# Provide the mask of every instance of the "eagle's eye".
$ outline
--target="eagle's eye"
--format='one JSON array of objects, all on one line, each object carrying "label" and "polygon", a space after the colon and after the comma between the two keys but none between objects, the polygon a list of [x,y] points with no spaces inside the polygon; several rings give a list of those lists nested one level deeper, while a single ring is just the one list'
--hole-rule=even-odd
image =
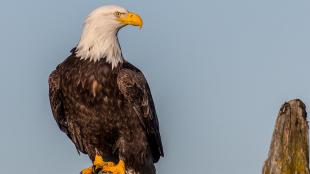
[{"label": "eagle's eye", "polygon": [[116,17],[120,17],[121,13],[122,12],[117,12],[119,11],[115,12],[114,14]]}]

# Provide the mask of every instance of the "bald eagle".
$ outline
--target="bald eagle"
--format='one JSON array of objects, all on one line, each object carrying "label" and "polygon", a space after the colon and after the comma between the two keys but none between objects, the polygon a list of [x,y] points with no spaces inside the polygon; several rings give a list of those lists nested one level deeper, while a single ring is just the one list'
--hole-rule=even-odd
[{"label": "bald eagle", "polygon": [[93,11],[86,19],[80,40],[76,47],[71,50],[71,55],[64,60],[49,76],[49,95],[52,112],[55,119],[59,127],[72,141],[78,151],[87,154],[94,164],[90,167],[82,170],[82,174],[102,173],[125,174],[156,174],[154,165],[164,153],[159,130],[159,125],[150,89],[146,80],[142,72],[137,68],[124,59],[118,39],[117,35],[119,30],[126,25],[130,25],[142,27],[142,20],[139,15],[128,11],[122,7],[116,6],[103,6]]}]

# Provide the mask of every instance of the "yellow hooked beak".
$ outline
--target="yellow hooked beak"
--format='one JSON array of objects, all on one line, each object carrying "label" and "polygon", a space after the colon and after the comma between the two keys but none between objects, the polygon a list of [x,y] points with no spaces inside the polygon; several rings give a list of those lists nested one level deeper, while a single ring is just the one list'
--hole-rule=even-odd
[{"label": "yellow hooked beak", "polygon": [[118,18],[118,22],[119,21],[124,24],[127,25],[139,26],[140,30],[142,28],[143,22],[140,16],[137,14],[130,12],[128,13],[123,15]]}]

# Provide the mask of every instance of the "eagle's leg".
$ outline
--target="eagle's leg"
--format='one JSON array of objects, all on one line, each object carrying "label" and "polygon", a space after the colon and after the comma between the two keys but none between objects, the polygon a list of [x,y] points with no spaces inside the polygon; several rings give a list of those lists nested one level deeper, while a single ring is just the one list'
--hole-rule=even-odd
[{"label": "eagle's leg", "polygon": [[121,160],[117,163],[119,164],[113,165],[105,165],[103,168],[103,172],[108,172],[114,174],[126,174],[125,163],[123,160]]},{"label": "eagle's leg", "polygon": [[96,154],[95,159],[93,163],[93,166],[87,168],[83,170],[82,170],[81,174],[97,174],[101,171],[106,167],[110,166],[114,166],[116,165],[112,162],[105,162],[102,157],[98,154]]},{"label": "eagle's leg", "polygon": [[95,159],[93,163],[93,170],[95,174],[100,172],[104,167],[108,166],[112,166],[116,165],[112,162],[106,162],[102,159],[104,158],[98,154],[96,154]]}]

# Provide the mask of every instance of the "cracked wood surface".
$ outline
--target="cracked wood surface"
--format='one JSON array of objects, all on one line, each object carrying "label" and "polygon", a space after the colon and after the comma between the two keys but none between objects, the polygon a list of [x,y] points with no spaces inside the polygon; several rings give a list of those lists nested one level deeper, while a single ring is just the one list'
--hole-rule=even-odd
[{"label": "cracked wood surface", "polygon": [[283,104],[279,112],[276,122],[269,151],[268,157],[264,164],[262,174],[310,174],[309,169],[309,155],[308,132],[308,126],[306,108],[304,103],[300,99],[295,99],[290,101]]}]

